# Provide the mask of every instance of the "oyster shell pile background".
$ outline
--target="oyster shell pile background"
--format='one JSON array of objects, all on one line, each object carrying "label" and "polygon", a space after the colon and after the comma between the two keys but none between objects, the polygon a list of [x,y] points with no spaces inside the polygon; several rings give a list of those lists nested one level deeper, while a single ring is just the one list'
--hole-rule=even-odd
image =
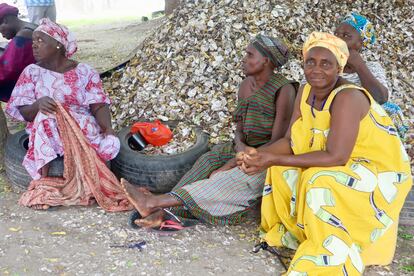
[{"label": "oyster shell pile background", "polygon": [[[134,57],[125,68],[119,70],[104,82],[106,90],[110,94],[113,101],[112,112],[115,126],[120,127],[141,119],[181,120],[189,124],[199,125],[210,134],[210,141],[214,144],[226,141],[233,138],[234,127],[231,122],[231,116],[236,107],[238,86],[243,78],[241,70],[241,61],[245,49],[252,37],[259,33],[284,38],[292,53],[290,61],[281,71],[289,77],[300,81],[303,77],[301,66],[301,47],[308,34],[315,30],[332,32],[342,16],[353,10],[371,18],[377,32],[378,43],[364,51],[363,55],[369,60],[381,62],[386,69],[393,100],[402,107],[409,118],[413,118],[413,63],[413,35],[414,1],[393,0],[379,1],[330,1],[308,0],[275,1],[257,0],[248,1],[234,0],[195,0],[185,2],[155,31],[153,35],[146,39]],[[411,144],[414,136],[412,130],[409,134],[408,147],[412,152]]]}]

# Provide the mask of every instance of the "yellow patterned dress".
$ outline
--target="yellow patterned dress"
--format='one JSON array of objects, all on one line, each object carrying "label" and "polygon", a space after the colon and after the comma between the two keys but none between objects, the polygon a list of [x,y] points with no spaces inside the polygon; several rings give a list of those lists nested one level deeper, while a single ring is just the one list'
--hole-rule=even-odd
[{"label": "yellow patterned dress", "polygon": [[[381,106],[374,101],[368,92],[364,91],[371,103],[370,110],[361,121],[358,136],[350,158],[345,166],[304,168],[275,166],[268,169],[263,195],[262,205],[261,236],[270,246],[283,246],[297,250],[286,275],[359,275],[363,273],[364,265],[361,256],[362,251],[377,241],[394,223],[398,223],[399,214],[412,183],[409,158],[391,120]],[[330,128],[330,107],[335,95],[344,89],[352,87],[363,91],[362,88],[352,85],[344,85],[332,91],[322,111],[314,110],[315,118],[311,113],[311,107],[306,101],[310,92],[310,85],[305,85],[300,105],[302,116],[292,125],[291,134],[292,149],[295,155],[316,151],[325,150],[327,138]]]}]

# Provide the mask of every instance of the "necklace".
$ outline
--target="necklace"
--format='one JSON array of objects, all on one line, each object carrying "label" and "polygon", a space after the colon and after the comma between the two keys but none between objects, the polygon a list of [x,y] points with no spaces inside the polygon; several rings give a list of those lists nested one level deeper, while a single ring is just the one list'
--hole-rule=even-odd
[{"label": "necklace", "polygon": [[[315,118],[316,117],[314,111],[314,106],[316,98],[316,97],[317,96],[313,95],[311,106],[311,110],[312,116]],[[327,99],[328,98],[324,99],[323,104],[322,102],[321,110],[323,110],[325,104],[327,100]]]}]

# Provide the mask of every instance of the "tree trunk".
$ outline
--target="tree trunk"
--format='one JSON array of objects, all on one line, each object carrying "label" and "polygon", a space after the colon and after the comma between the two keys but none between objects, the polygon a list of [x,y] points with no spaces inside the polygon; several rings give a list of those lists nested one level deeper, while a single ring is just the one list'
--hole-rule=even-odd
[{"label": "tree trunk", "polygon": [[2,108],[1,103],[0,104],[0,171],[3,170],[4,166],[4,153],[6,142],[7,137],[9,132],[8,131],[6,118]]},{"label": "tree trunk", "polygon": [[165,15],[167,16],[171,14],[179,5],[180,4],[180,0],[165,0]]}]

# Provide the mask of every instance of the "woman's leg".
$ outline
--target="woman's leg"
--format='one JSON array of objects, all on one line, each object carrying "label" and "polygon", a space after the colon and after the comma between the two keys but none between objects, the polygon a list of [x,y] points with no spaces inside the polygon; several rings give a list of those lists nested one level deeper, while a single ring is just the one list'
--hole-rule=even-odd
[{"label": "woman's leg", "polygon": [[224,165],[228,160],[232,159],[235,155],[232,143],[226,143],[226,144],[218,146],[212,150],[202,155],[195,163],[192,167],[180,180],[173,189],[174,190],[195,182],[201,180],[208,178],[212,172],[218,169]]}]

